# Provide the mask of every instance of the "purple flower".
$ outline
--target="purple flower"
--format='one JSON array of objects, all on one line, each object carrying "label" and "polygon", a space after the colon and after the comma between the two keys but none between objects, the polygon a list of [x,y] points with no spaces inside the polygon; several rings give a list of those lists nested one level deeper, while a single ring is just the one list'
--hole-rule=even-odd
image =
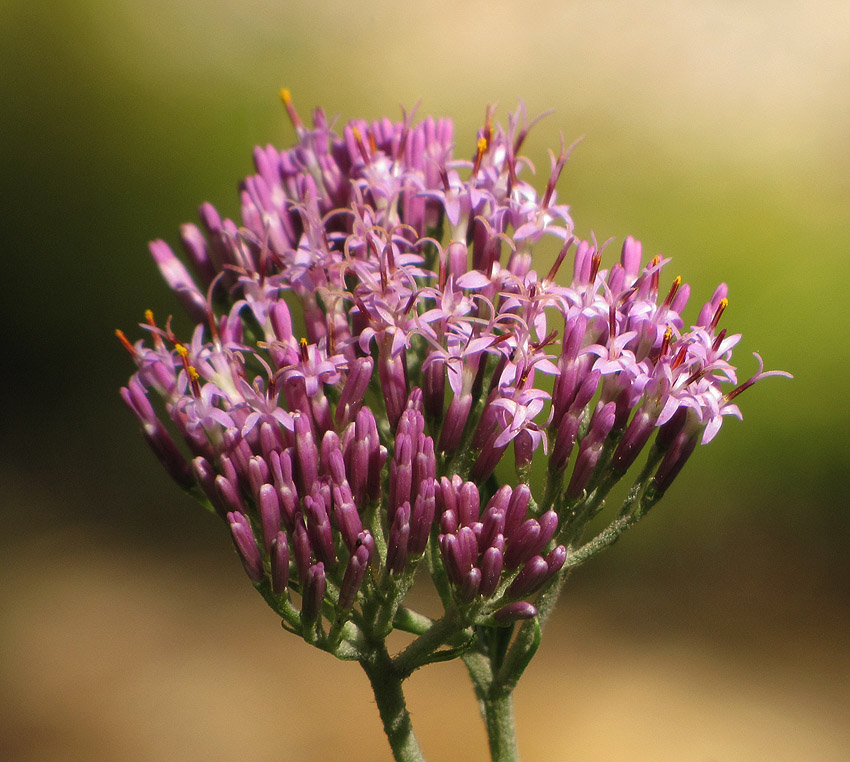
[{"label": "purple flower", "polygon": [[[405,587],[423,556],[442,568],[446,598],[497,623],[535,616],[530,597],[566,564],[567,532],[591,514],[594,490],[624,475],[644,449],[649,449],[653,490],[666,491],[697,445],[713,440],[726,416],[741,416],[736,397],[759,380],[784,372],[759,370],[741,384],[731,356],[741,337],[720,326],[729,303],[727,285],[718,286],[690,328],[682,316],[691,292],[679,276],[668,278],[661,255],[644,262],[641,244],[629,236],[614,264],[603,264],[607,243],[575,239],[569,207],[558,199],[556,186],[573,148],[561,144],[541,193],[531,181],[532,165],[519,154],[530,126],[522,107],[509,117],[506,130],[493,122],[490,110],[474,145],[461,143],[463,158],[455,158],[452,122],[430,118],[347,122],[336,131],[320,109],[306,124],[285,91],[282,99],[296,131],[295,145],[282,151],[270,146],[254,149],[255,172],[240,184],[241,219],[229,220],[204,203],[198,225],[183,225],[180,236],[187,264],[161,239],[149,245],[156,264],[195,325],[188,340],[146,314],[147,340],[134,344],[118,334],[138,369],[121,394],[168,473],[225,517],[248,577],[286,601],[293,589],[302,596],[302,623],[312,629],[333,605],[343,622],[380,584]],[[534,247],[549,236],[561,244],[555,263],[543,277],[535,270]],[[531,495],[531,460],[548,456],[552,443],[545,494]],[[515,465],[520,483],[504,484],[506,459]],[[556,284],[559,273],[572,252],[570,284]]]}]

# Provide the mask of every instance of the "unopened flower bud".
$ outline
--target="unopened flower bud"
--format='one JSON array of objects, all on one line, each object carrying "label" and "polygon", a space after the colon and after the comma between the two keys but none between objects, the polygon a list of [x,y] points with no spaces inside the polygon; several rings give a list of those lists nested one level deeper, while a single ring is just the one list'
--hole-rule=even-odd
[{"label": "unopened flower bud", "polygon": [[493,616],[494,620],[500,624],[509,624],[516,621],[530,619],[537,615],[537,609],[531,604],[524,601],[516,601],[505,606],[496,611]]},{"label": "unopened flower bud", "polygon": [[271,566],[272,586],[273,592],[277,595],[281,595],[286,589],[288,585],[289,571],[289,547],[286,535],[283,531],[279,531],[273,540],[271,546]]},{"label": "unopened flower bud", "polygon": [[243,566],[250,579],[255,583],[261,582],[265,575],[259,549],[248,519],[241,513],[230,511],[227,515],[233,541]]},{"label": "unopened flower bud", "polygon": [[305,577],[303,594],[302,599],[301,620],[304,625],[314,624],[319,618],[327,584],[324,565],[321,561],[310,567]]}]

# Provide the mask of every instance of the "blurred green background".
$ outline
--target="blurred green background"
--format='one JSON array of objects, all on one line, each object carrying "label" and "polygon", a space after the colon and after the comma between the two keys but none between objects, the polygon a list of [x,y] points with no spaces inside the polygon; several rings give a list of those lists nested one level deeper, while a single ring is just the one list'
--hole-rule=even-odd
[{"label": "blurred green background", "polygon": [[[176,491],[147,450],[116,393],[133,368],[111,332],[121,326],[132,337],[146,307],[163,316],[177,309],[147,254],[147,240],[161,236],[176,244],[178,227],[207,199],[231,217],[239,213],[235,183],[251,170],[251,146],[293,139],[276,92],[287,85],[303,115],[319,105],[342,118],[399,116],[399,104],[456,119],[457,154],[470,154],[486,105],[499,102],[501,119],[522,98],[531,114],[555,109],[533,132],[527,150],[545,176],[547,148],[585,135],[559,182],[581,235],[639,237],[647,254],[664,253],[692,287],[691,319],[719,281],[731,284],[724,324],[745,336],[735,353],[743,379],[756,369],[753,350],[796,380],[769,379],[740,398],[745,422],[728,419],[716,441],[698,451],[654,515],[610,552],[575,574],[536,663],[516,694],[521,750],[526,760],[845,760],[850,758],[850,467],[847,309],[850,275],[850,5],[826,0],[767,2],[452,2],[201,0],[6,0],[0,4],[0,179],[3,185],[3,393],[0,562],[0,760],[229,760],[389,759],[365,679],[353,665],[342,665],[285,635],[245,580],[223,528]],[[483,759],[485,738],[461,668],[445,664],[412,678],[409,699],[429,760]]]}]

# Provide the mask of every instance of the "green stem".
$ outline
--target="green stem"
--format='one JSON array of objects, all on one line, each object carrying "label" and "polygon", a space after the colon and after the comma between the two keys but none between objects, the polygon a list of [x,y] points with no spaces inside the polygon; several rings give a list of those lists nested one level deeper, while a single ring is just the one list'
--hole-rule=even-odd
[{"label": "green stem", "polygon": [[485,718],[491,758],[492,762],[519,762],[519,755],[516,738],[513,707],[513,695],[511,690],[488,696],[484,702]]},{"label": "green stem", "polygon": [[456,609],[451,609],[439,620],[435,622],[421,635],[393,660],[393,666],[402,677],[406,677],[421,666],[429,662],[431,656],[440,646],[462,630],[461,621]]},{"label": "green stem", "polygon": [[519,758],[513,711],[512,686],[507,686],[494,680],[493,666],[489,658],[479,651],[468,651],[462,657],[473,683],[480,713],[486,727],[491,758],[492,762],[518,762]]},{"label": "green stem", "polygon": [[370,681],[385,731],[396,762],[426,762],[413,731],[411,719],[407,709],[402,689],[402,677],[394,667],[384,642],[380,641],[360,662]]}]

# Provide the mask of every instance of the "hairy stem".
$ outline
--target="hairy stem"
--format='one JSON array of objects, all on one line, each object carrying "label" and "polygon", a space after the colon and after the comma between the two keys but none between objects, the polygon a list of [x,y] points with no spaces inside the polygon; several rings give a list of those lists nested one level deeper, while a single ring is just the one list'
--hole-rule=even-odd
[{"label": "hairy stem", "polygon": [[516,738],[513,707],[513,695],[511,690],[488,696],[484,702],[485,717],[491,758],[492,762],[519,762],[519,755]]},{"label": "hairy stem", "polygon": [[385,731],[396,762],[426,762],[413,731],[411,719],[407,709],[402,689],[402,677],[393,666],[385,644],[382,640],[360,662],[370,681]]}]

